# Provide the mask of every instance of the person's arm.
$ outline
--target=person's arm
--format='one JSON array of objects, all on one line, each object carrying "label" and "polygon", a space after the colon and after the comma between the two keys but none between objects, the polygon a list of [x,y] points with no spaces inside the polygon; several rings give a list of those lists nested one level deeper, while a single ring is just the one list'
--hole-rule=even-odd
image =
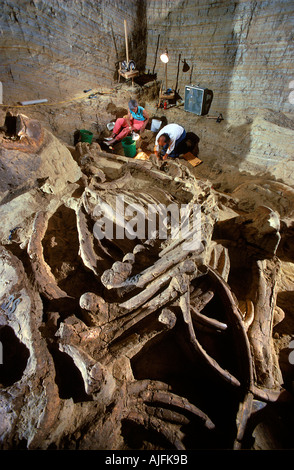
[{"label": "person's arm", "polygon": [[159,149],[158,140],[159,134],[158,134],[155,140],[154,152],[157,158],[159,159]]},{"label": "person's arm", "polygon": [[126,119],[128,127],[129,127],[129,130],[132,130],[132,125],[131,120],[132,122],[133,118],[129,110],[128,113],[128,114]]},{"label": "person's arm", "polygon": [[145,109],[143,111],[143,115],[145,119],[145,120],[140,130],[140,133],[144,131],[149,121],[149,116]]},{"label": "person's arm", "polygon": [[167,156],[174,150],[175,144],[175,139],[171,139],[168,147],[166,151],[166,156]]},{"label": "person's arm", "polygon": [[155,145],[154,149],[154,153],[156,156],[158,160],[160,158],[159,154],[159,150],[158,146],[156,147]]},{"label": "person's arm", "polygon": [[167,160],[167,158],[169,155],[173,150],[175,146],[176,139],[172,138],[170,138],[169,145],[167,149],[166,148],[166,152],[165,155],[162,156],[162,160]]}]

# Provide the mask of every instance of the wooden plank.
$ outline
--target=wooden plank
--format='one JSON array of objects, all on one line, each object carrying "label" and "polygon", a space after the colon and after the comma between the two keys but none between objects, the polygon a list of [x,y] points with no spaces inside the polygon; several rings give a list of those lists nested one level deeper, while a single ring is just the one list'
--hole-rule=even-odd
[{"label": "wooden plank", "polygon": [[135,70],[127,72],[126,70],[126,72],[119,70],[119,73],[122,77],[127,79],[137,77],[135,76],[139,75],[139,71]]},{"label": "wooden plank", "polygon": [[175,94],[174,92],[170,94],[168,94],[160,93],[160,99],[162,99],[171,100],[175,98]]},{"label": "wooden plank", "polygon": [[194,167],[195,167],[202,163],[202,160],[201,160],[190,152],[189,152],[185,154],[184,153],[183,158],[187,161]]}]

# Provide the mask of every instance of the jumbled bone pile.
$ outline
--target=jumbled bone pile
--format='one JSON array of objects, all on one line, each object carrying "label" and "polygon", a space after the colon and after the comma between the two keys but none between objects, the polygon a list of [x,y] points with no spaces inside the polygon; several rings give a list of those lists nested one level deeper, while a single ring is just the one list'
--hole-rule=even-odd
[{"label": "jumbled bone pile", "polygon": [[[22,362],[11,353],[10,364],[19,363],[15,378],[5,369],[0,391],[2,448],[133,449],[245,448],[250,446],[259,411],[287,394],[281,387],[282,380],[272,341],[272,330],[275,319],[275,282],[280,263],[275,255],[279,240],[279,216],[269,208],[263,206],[251,214],[237,214],[228,220],[219,218],[222,208],[218,194],[207,181],[198,180],[179,162],[136,161],[102,152],[97,144],[78,143],[73,153],[83,175],[71,193],[45,195],[44,205],[34,210],[25,230],[1,248],[0,332],[3,345],[5,333],[13,338],[14,349],[22,358]],[[238,297],[230,288],[232,256],[235,270],[251,273],[246,297]],[[186,221],[190,221],[188,237],[175,236],[174,221],[164,207],[185,207]],[[24,144],[10,142],[10,152],[26,152],[24,140]],[[5,308],[10,295],[20,300],[14,311]],[[39,145],[37,153],[47,148],[45,138]],[[141,225],[134,223],[134,210],[140,217]],[[154,206],[159,211],[150,225]]]}]

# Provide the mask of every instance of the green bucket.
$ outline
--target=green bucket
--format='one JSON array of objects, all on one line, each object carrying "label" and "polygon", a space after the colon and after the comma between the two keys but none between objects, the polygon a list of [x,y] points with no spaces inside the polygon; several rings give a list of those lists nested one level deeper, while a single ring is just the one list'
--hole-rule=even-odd
[{"label": "green bucket", "polygon": [[136,141],[133,140],[132,137],[128,136],[122,140],[122,144],[125,156],[127,157],[131,157],[131,158],[135,157],[136,153],[137,153],[136,146]]},{"label": "green bucket", "polygon": [[92,143],[93,135],[93,133],[87,130],[80,130],[81,141],[84,142]]}]

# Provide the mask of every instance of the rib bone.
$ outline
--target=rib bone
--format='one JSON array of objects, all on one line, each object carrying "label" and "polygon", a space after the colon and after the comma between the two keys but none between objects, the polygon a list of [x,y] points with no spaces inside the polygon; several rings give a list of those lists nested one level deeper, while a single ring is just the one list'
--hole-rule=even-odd
[{"label": "rib bone", "polygon": [[56,280],[52,273],[50,268],[44,259],[43,253],[42,240],[46,232],[48,224],[48,213],[39,210],[35,217],[32,234],[28,244],[27,251],[31,261],[31,265],[40,291],[49,299],[57,299],[63,297],[68,297],[67,293],[58,287]]}]

